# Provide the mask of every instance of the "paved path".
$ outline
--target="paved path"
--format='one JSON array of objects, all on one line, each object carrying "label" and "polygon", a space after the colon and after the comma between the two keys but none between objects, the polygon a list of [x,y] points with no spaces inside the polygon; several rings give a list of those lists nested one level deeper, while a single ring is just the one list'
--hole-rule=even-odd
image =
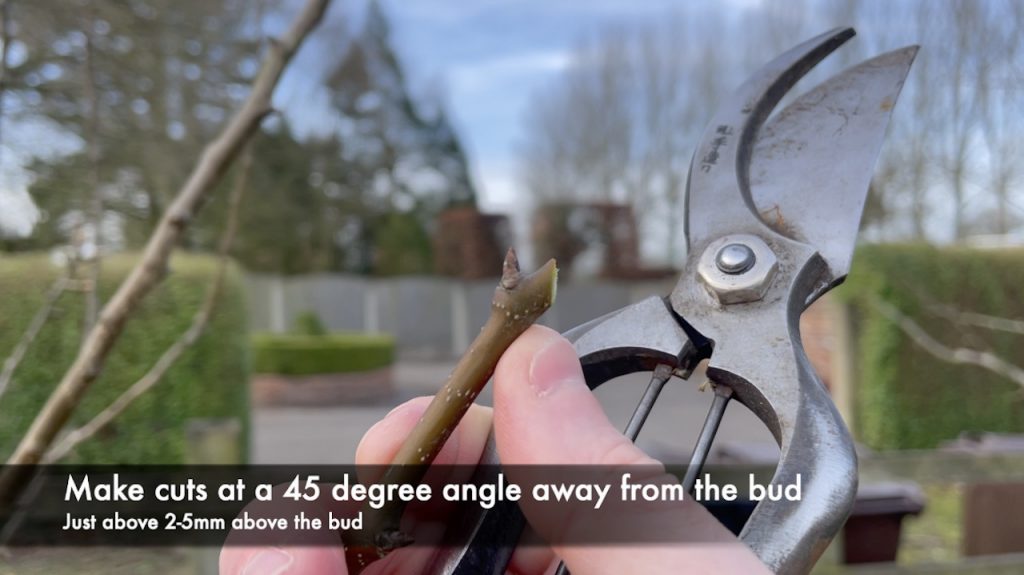
[{"label": "paved path", "polygon": [[[320,408],[258,408],[253,411],[252,458],[253,463],[351,463],[359,441],[365,431],[395,406],[418,395],[432,395],[451,370],[452,362],[407,362],[396,364],[394,373],[396,393],[385,401]],[[696,376],[689,381],[674,380],[666,387],[637,442],[651,454],[669,463],[685,462],[710,404],[711,394],[698,391],[695,384],[701,380]],[[637,374],[612,381],[599,388],[598,395],[611,418],[620,428],[624,427],[647,382],[647,375]],[[718,441],[773,442],[772,438],[761,422],[742,406],[734,403],[730,406],[718,435]],[[492,396],[487,391],[479,397],[481,403],[490,404]]]}]

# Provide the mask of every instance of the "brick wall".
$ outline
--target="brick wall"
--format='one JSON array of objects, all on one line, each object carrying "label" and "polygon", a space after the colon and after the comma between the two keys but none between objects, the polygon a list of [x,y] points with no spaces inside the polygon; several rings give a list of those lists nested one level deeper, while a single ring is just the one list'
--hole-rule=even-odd
[{"label": "brick wall", "polygon": [[804,347],[812,365],[827,388],[831,391],[833,386],[833,358],[838,339],[834,316],[831,312],[832,303],[827,295],[813,304],[801,317],[800,330]]}]

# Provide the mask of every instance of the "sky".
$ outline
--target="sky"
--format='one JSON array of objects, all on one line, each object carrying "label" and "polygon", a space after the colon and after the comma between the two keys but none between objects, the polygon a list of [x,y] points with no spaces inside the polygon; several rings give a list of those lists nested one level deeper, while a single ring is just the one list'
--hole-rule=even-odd
[{"label": "sky", "polygon": [[516,148],[522,138],[521,128],[530,96],[571,64],[573,46],[583,34],[611,21],[652,19],[672,11],[672,2],[613,0],[584,1],[490,0],[463,2],[455,0],[418,0],[414,2],[392,2],[383,4],[393,21],[395,43],[405,62],[413,85],[441,82],[453,118],[466,146],[478,182],[483,208],[503,211],[516,197]]},{"label": "sky", "polygon": [[[713,10],[736,18],[761,7],[762,0],[692,0],[684,6],[676,0],[379,0],[391,27],[391,39],[412,94],[440,98],[466,152],[482,211],[509,215],[521,257],[529,264],[532,251],[525,241],[529,236],[531,206],[519,183],[518,150],[522,142],[526,111],[533,95],[556,80],[573,62],[573,50],[583,38],[608,26],[655,22],[685,11],[690,16]],[[344,30],[359,31],[368,0],[334,3],[318,33],[297,58],[278,91],[275,103],[286,112],[297,132],[324,130],[322,111],[329,108],[327,91],[315,81],[345,45]]]},{"label": "sky", "polygon": [[[517,147],[522,140],[521,129],[530,97],[571,65],[573,48],[583,36],[611,23],[654,21],[678,11],[679,3],[669,0],[476,0],[418,0],[412,1],[382,0],[381,4],[392,26],[392,39],[413,93],[440,95],[469,157],[482,209],[506,213],[514,208],[517,196]],[[334,5],[322,31],[299,60],[291,78],[287,77],[277,98],[286,109],[315,109],[326,104],[326,95],[298,78],[312,75],[317,59],[339,43],[337,30],[345,20],[357,29],[366,5],[359,0]],[[694,2],[727,10],[740,11],[757,7],[762,0],[728,0],[716,3]],[[296,117],[297,128],[315,119]]]},{"label": "sky", "polygon": [[[516,150],[529,97],[570,65],[573,46],[585,34],[611,22],[653,21],[679,8],[673,0],[416,0],[412,1],[386,0],[380,1],[392,27],[392,39],[413,93],[440,96],[466,150],[482,209],[498,212],[516,211]],[[359,27],[366,7],[366,0],[335,0],[323,23],[290,66],[275,95],[275,106],[286,111],[300,133],[323,125],[319,110],[328,109],[326,90],[316,86],[327,62],[336,61],[346,43],[346,32]],[[4,126],[4,147],[0,163],[0,228],[25,234],[37,216],[25,191],[28,181],[17,165],[29,158],[18,150],[31,149],[36,153],[56,154],[73,152],[78,143],[37,124]],[[727,0],[719,3],[697,2],[729,10],[742,10],[757,6],[761,0]],[[267,34],[281,33],[289,20],[267,23]],[[298,9],[302,0],[284,0]]]},{"label": "sky", "polygon": [[[885,0],[791,0],[783,4],[757,0],[379,0],[390,22],[393,42],[413,93],[440,93],[467,153],[483,210],[513,215],[518,237],[526,237],[527,216],[518,177],[517,147],[522,143],[526,112],[532,94],[556,81],[573,62],[574,47],[585,37],[608,27],[662,22],[681,15],[696,23],[710,15],[722,18],[727,30],[740,33],[754,26],[784,34],[781,24],[798,23],[807,36],[774,38],[783,48],[837,25],[855,25],[862,34],[841,51],[849,57],[861,58],[912,43],[926,43],[915,23],[892,17],[896,14],[912,15],[914,3],[890,4]],[[325,27],[296,64],[296,77],[315,68],[318,57],[343,49],[337,30],[358,29],[368,0],[336,1]],[[304,104],[320,99],[319,106],[326,106],[326,94],[317,95],[300,81],[285,80],[279,98],[306,109],[317,109]],[[929,237],[949,240],[952,202],[933,203],[927,224]],[[831,58],[809,75],[794,92],[802,91],[837,71],[837,58]],[[744,38],[721,37],[723,50],[744,50]],[[972,200],[965,210],[984,213],[985,202]],[[746,54],[752,62],[759,63],[776,54]],[[912,122],[906,111],[895,116],[894,123]],[[997,0],[982,4],[998,11],[1007,8]],[[950,44],[950,38],[932,35],[929,41]],[[1017,62],[1001,62],[1016,71]],[[984,201],[986,194],[973,194]],[[935,46],[925,46],[926,53]]]},{"label": "sky", "polygon": [[[572,63],[573,48],[583,37],[610,25],[660,21],[684,11],[688,19],[712,12],[733,20],[749,16],[750,25],[769,25],[762,14],[780,5],[758,0],[581,0],[379,0],[392,26],[392,39],[413,94],[440,96],[466,150],[482,207],[487,211],[518,214],[517,235],[522,235],[524,221],[518,184],[517,147],[522,142],[526,109],[533,94],[556,80]],[[326,90],[318,85],[328,64],[340,59],[349,35],[360,26],[368,0],[335,0],[326,19],[291,65],[275,95],[274,104],[288,115],[299,131],[324,129],[323,115],[329,108]],[[71,152],[77,144],[37,125],[11,126],[4,122],[0,174],[0,228],[25,232],[35,214],[24,190],[27,182],[16,163],[28,159],[24,151]],[[284,18],[265,24],[267,34],[281,33],[304,0],[282,0]],[[838,23],[823,20],[822,9],[798,11],[795,17],[804,20],[809,30],[822,31]],[[898,46],[887,42],[879,45],[866,36],[852,43],[873,53]],[[902,28],[898,22],[873,22],[861,31],[876,31],[886,25]],[[743,44],[724,38],[724,47]]]}]

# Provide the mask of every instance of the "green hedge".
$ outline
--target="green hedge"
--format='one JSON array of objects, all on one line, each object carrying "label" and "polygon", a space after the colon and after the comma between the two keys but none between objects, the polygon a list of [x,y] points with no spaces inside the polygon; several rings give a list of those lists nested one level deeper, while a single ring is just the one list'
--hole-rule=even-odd
[{"label": "green hedge", "polygon": [[1019,365],[1024,365],[1024,336],[958,324],[929,309],[929,305],[940,301],[962,311],[1024,319],[1024,249],[978,250],[963,248],[939,248],[923,245],[867,245],[859,249],[848,281],[836,294],[851,306],[856,342],[855,363],[857,367],[854,427],[859,440],[876,449],[931,448],[966,431],[1024,432],[1024,392],[1014,382],[983,369],[940,361],[920,348],[872,305],[872,298],[883,298],[920,324],[928,332],[946,345],[987,349]]},{"label": "green hedge", "polygon": [[388,336],[353,333],[337,333],[321,336],[294,334],[257,334],[252,337],[253,365],[255,372],[294,375],[358,372],[381,368],[392,364],[394,356],[394,339]]},{"label": "green hedge", "polygon": [[[243,424],[243,439],[247,439],[248,417],[246,317],[239,273],[232,268],[218,309],[202,337],[180,358],[158,386],[137,400],[107,431],[81,445],[66,461],[76,463],[179,463],[184,461],[184,422],[191,418],[239,417]],[[73,427],[84,424],[145,373],[161,354],[190,325],[216,267],[215,257],[177,254],[171,259],[169,276],[145,299],[138,313],[127,324],[99,379],[91,386],[69,424]],[[9,389],[0,400],[0,456],[6,458],[75,356],[82,336],[83,296],[80,292],[66,292],[18,369]],[[8,356],[41,303],[48,288],[60,272],[44,254],[0,255],[0,359]],[[136,257],[128,255],[109,257],[102,262],[100,294],[106,300],[128,272]]]}]

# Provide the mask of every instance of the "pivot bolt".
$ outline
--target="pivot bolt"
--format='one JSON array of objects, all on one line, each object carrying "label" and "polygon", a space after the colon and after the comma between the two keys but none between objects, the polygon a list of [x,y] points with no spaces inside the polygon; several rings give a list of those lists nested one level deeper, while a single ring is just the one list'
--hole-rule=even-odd
[{"label": "pivot bolt", "polygon": [[739,243],[731,243],[721,248],[716,255],[716,264],[719,270],[727,274],[734,275],[741,274],[749,270],[754,266],[756,259],[754,252],[749,246]]},{"label": "pivot bolt", "polygon": [[703,251],[698,264],[698,276],[708,291],[720,304],[725,305],[754,302],[762,299],[769,289],[778,268],[778,259],[772,249],[760,238],[751,234],[733,234],[719,238],[707,245]]}]

